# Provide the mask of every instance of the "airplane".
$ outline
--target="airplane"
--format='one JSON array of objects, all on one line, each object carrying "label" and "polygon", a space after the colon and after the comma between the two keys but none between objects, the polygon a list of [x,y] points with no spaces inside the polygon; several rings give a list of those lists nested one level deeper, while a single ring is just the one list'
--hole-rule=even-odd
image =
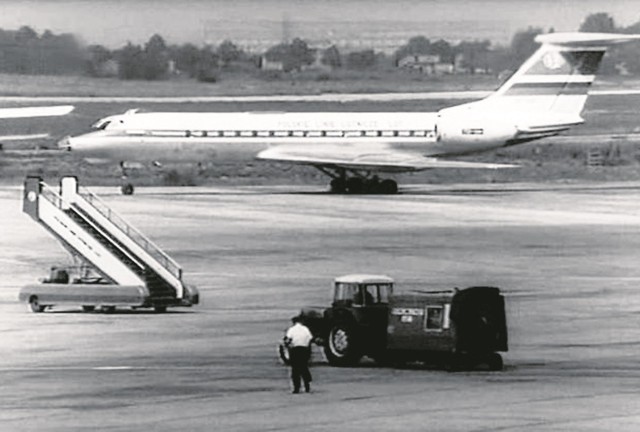
[{"label": "airplane", "polygon": [[[33,118],[38,117],[61,116],[65,115],[73,111],[74,107],[69,105],[64,105],[63,106],[31,107],[0,108],[0,119]],[[37,134],[31,134],[9,135],[0,136],[0,141],[17,141],[43,139],[48,138],[50,134],[42,133]]]},{"label": "airplane", "polygon": [[[508,168],[516,165],[484,163],[445,159],[452,156],[471,154],[527,142],[556,135],[584,122],[581,113],[588,96],[588,91],[607,48],[615,44],[639,40],[640,35],[589,33],[550,33],[535,37],[541,46],[504,84],[486,98],[430,113],[408,112],[325,112],[291,113],[256,112],[234,113],[139,112],[134,110],[104,118],[95,123],[93,132],[63,139],[58,147],[76,152],[94,162],[114,161],[119,163],[154,161],[247,161],[255,159],[312,166],[331,177],[330,190],[335,193],[396,193],[399,187],[394,179],[381,179],[377,174],[408,172],[437,168],[476,168],[485,169]],[[123,194],[133,193],[133,184],[123,184]]]}]

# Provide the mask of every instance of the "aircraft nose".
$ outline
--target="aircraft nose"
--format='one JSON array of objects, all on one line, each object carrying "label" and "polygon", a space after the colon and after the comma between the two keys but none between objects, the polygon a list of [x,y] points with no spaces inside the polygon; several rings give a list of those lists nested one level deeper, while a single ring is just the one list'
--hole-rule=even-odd
[{"label": "aircraft nose", "polygon": [[67,136],[57,142],[57,147],[62,150],[65,150],[70,151],[71,149],[71,141],[69,136]]}]

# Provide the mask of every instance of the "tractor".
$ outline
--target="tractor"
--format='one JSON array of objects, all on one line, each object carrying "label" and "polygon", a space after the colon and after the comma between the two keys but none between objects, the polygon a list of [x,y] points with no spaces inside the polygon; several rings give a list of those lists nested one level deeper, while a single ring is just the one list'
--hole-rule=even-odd
[{"label": "tractor", "polygon": [[[485,364],[491,370],[502,370],[504,361],[498,352],[506,352],[508,348],[504,298],[497,287],[473,287],[440,291],[418,291],[395,295],[393,279],[387,276],[354,274],[335,278],[333,286],[333,302],[329,308],[308,307],[301,310],[299,316],[314,336],[314,343],[321,346],[328,363],[335,366],[353,366],[359,363],[362,357],[366,356],[381,364],[401,364],[412,361],[443,364],[451,370],[466,369]],[[288,354],[285,346],[281,343],[277,349],[283,362],[288,363]]]}]

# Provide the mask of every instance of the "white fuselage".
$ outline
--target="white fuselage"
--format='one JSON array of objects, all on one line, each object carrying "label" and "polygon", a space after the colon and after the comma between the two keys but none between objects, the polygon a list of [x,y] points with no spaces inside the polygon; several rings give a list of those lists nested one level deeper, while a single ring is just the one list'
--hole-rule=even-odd
[{"label": "white fuselage", "polygon": [[93,160],[140,161],[232,161],[251,160],[260,152],[274,146],[290,144],[320,147],[324,145],[335,146],[356,147],[365,155],[368,148],[378,148],[383,144],[397,150],[413,152],[425,156],[471,153],[501,146],[516,132],[510,129],[507,136],[500,136],[495,139],[487,135],[488,128],[476,122],[459,125],[460,133],[467,132],[463,140],[449,139],[441,140],[444,131],[438,131],[439,113],[393,112],[368,112],[364,113],[342,112],[280,113],[187,113],[156,112],[152,113],[132,113],[108,117],[96,123],[97,131],[69,138],[62,144],[81,154],[86,152]]}]

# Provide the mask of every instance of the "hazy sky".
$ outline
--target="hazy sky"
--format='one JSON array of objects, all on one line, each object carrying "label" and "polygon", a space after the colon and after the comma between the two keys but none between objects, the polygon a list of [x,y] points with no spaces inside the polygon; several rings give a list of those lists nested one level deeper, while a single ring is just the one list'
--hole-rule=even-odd
[{"label": "hazy sky", "polygon": [[104,44],[113,47],[129,42],[142,43],[155,33],[161,33],[170,43],[181,43],[189,41],[200,44],[218,21],[253,22],[262,20],[281,21],[285,15],[290,22],[329,21],[351,21],[368,22],[372,25],[388,20],[424,23],[424,34],[430,37],[438,37],[429,30],[438,29],[437,23],[448,21],[469,21],[490,22],[501,29],[497,32],[506,35],[528,26],[554,27],[556,31],[571,31],[577,28],[587,14],[597,12],[606,12],[613,16],[617,24],[625,26],[640,20],[640,0],[458,0],[279,0],[180,0],[2,0],[0,4],[0,28],[15,29],[23,25],[29,25],[40,32],[48,28],[56,33],[70,32],[79,35],[85,42]]}]

